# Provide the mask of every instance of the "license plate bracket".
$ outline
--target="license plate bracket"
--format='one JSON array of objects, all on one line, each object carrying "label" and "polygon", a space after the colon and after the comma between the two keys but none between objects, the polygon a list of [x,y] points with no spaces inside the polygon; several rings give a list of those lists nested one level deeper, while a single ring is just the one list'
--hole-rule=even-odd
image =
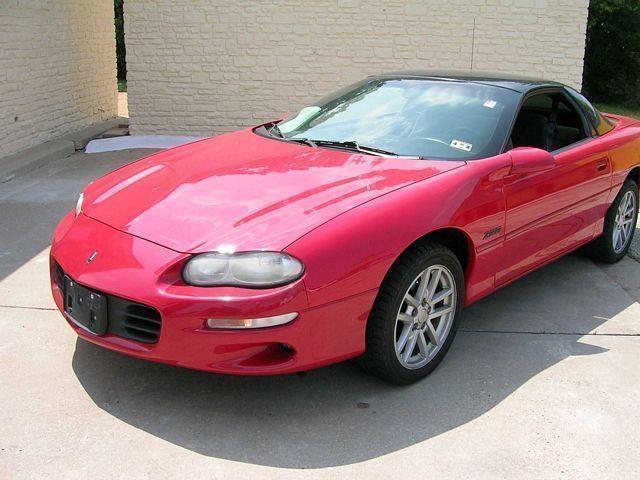
[{"label": "license plate bracket", "polygon": [[68,317],[77,325],[87,331],[100,336],[106,334],[108,326],[107,307],[107,299],[105,295],[98,293],[78,284],[68,276],[64,276],[64,310]]}]

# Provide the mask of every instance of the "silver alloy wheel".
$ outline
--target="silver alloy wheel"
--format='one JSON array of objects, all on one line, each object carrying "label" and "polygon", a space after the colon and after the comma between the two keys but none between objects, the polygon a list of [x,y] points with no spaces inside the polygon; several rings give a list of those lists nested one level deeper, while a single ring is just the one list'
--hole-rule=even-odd
[{"label": "silver alloy wheel", "polygon": [[395,330],[395,349],[397,357],[402,366],[408,369],[418,369],[427,364],[438,352],[446,341],[455,317],[457,297],[456,285],[452,274],[448,268],[442,265],[433,265],[428,268],[418,275],[405,294],[396,319]]},{"label": "silver alloy wheel", "polygon": [[614,252],[617,254],[621,253],[627,246],[630,241],[633,234],[633,222],[636,210],[636,197],[632,191],[627,191],[623,197],[618,207],[614,223],[613,236],[613,244]]}]

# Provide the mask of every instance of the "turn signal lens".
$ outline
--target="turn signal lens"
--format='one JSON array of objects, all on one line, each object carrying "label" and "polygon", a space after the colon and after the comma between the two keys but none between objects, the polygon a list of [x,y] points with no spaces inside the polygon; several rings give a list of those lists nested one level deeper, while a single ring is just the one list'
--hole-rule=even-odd
[{"label": "turn signal lens", "polygon": [[299,314],[295,312],[276,316],[260,318],[234,319],[217,319],[211,318],[206,320],[206,327],[210,329],[250,329],[270,327],[286,324],[294,320]]}]

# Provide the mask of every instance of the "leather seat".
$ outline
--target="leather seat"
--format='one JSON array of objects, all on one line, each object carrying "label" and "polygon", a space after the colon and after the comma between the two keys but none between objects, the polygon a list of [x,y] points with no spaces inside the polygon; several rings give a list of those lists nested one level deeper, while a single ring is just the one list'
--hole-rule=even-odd
[{"label": "leather seat", "polygon": [[515,124],[511,138],[514,147],[527,146],[540,148],[545,150],[549,150],[548,146],[549,132],[549,121],[544,115],[535,113],[525,112],[521,112]]}]

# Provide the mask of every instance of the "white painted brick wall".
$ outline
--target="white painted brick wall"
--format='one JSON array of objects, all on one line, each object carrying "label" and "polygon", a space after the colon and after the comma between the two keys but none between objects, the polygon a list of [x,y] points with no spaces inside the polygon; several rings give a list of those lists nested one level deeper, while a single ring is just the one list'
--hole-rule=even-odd
[{"label": "white painted brick wall", "polygon": [[125,0],[125,13],[130,123],[133,133],[176,133],[207,134],[224,132],[271,119],[293,111],[322,95],[370,74],[402,69],[469,69],[473,58],[473,69],[512,72],[562,81],[579,88],[581,83],[588,0],[412,0],[408,1],[338,0],[242,0],[233,2],[216,0]]},{"label": "white painted brick wall", "polygon": [[108,0],[63,0],[55,1],[27,0],[1,0],[0,5],[0,157],[13,153],[115,116],[117,112],[117,99],[113,2]]}]

